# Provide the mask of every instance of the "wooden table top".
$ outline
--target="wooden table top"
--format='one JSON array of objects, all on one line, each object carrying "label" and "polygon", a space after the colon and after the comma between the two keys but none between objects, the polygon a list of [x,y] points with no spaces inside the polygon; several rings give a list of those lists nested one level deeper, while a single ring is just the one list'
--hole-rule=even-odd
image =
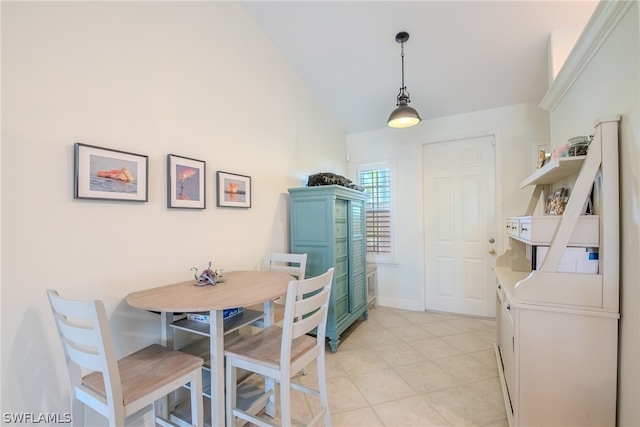
[{"label": "wooden table top", "polygon": [[286,294],[289,282],[295,278],[285,273],[268,271],[234,271],[225,273],[226,281],[215,285],[195,286],[195,280],[162,286],[128,294],[126,300],[129,305],[145,310],[167,312],[197,312],[227,309],[252,305],[275,299]]}]

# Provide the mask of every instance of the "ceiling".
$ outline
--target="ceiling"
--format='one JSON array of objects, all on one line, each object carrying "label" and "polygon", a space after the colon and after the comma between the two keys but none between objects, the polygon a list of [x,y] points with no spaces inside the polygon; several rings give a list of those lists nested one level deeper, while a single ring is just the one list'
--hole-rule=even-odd
[{"label": "ceiling", "polygon": [[347,134],[384,128],[388,116],[394,108],[401,83],[401,48],[394,38],[399,31],[407,31],[411,36],[405,44],[405,83],[411,98],[411,106],[417,109],[424,120],[527,102],[539,103],[548,88],[547,43],[551,32],[585,25],[597,5],[597,1],[488,1],[241,1],[245,8]]}]

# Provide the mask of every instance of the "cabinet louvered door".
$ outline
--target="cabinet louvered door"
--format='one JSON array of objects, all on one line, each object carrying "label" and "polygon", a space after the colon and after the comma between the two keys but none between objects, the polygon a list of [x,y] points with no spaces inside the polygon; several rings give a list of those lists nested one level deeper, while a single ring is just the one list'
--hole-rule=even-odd
[{"label": "cabinet louvered door", "polygon": [[350,253],[351,251],[350,275],[352,279],[351,306],[351,311],[355,312],[360,311],[366,306],[367,297],[366,288],[366,276],[365,272],[366,268],[365,239],[365,215],[364,204],[360,201],[350,201]]}]

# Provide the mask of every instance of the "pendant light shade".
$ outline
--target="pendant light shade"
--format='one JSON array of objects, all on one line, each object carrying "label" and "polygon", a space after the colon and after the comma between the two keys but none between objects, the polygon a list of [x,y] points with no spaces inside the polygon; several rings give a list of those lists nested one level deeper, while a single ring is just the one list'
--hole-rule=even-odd
[{"label": "pendant light shade", "polygon": [[388,126],[395,128],[402,128],[411,127],[416,125],[422,120],[418,112],[414,108],[409,106],[405,104],[397,107],[390,115],[388,121]]},{"label": "pendant light shade", "polygon": [[391,113],[388,119],[388,126],[395,128],[405,128],[417,125],[422,120],[418,112],[413,108],[408,105],[410,102],[410,97],[406,89],[404,82],[404,44],[409,38],[409,34],[406,32],[401,32],[396,35],[396,42],[401,44],[402,81],[402,85],[399,93],[397,97],[396,109]]}]

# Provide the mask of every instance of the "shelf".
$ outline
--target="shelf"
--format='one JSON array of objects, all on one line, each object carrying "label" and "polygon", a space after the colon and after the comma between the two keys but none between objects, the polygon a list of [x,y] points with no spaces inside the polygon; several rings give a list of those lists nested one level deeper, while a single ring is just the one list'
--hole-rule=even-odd
[{"label": "shelf", "polygon": [[[259,311],[245,309],[242,313],[233,316],[223,321],[224,327],[224,335],[228,334],[264,318],[265,314]],[[177,329],[209,337],[210,333],[210,324],[186,319],[182,319],[172,323],[170,327]]]},{"label": "shelf", "polygon": [[551,184],[578,173],[581,168],[586,156],[576,156],[574,157],[564,157],[552,159],[541,168],[537,170],[527,178],[521,182],[520,187],[521,189],[531,185],[540,185]]}]

